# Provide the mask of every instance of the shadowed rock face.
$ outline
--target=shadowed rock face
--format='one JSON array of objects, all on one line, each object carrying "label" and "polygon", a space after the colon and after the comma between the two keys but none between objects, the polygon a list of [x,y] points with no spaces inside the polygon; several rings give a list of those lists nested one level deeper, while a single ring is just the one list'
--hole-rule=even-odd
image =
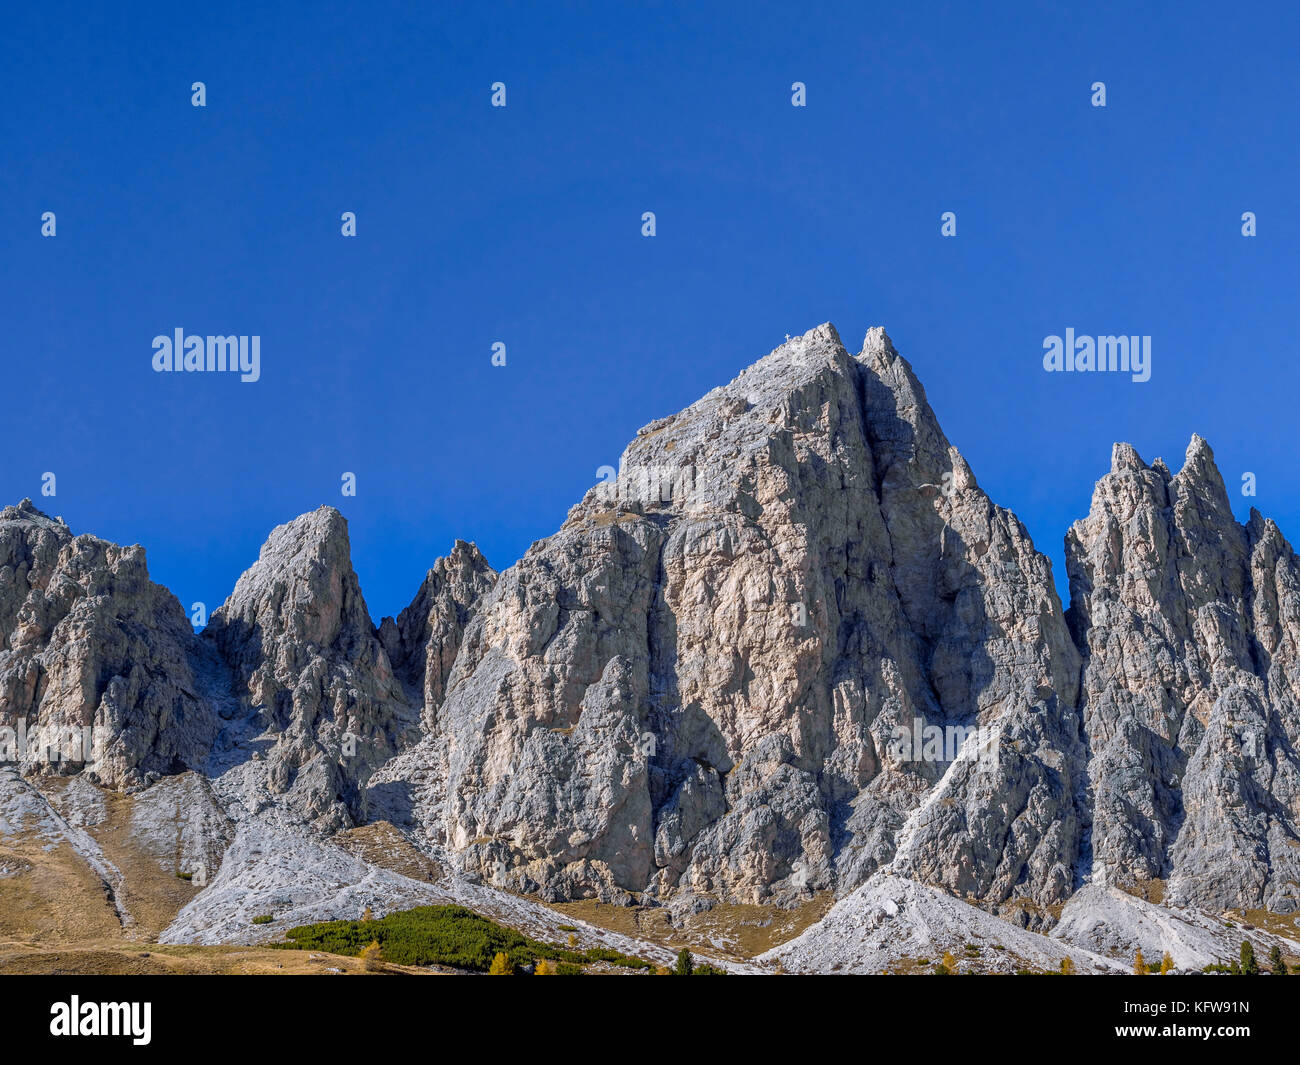
[{"label": "shadowed rock face", "polygon": [[1083,700],[1091,751],[1089,769],[1093,798],[1092,858],[1094,878],[1168,878],[1170,897],[1207,906],[1262,906],[1290,913],[1300,896],[1300,786],[1297,648],[1300,637],[1300,597],[1296,557],[1274,524],[1253,511],[1246,527],[1236,523],[1209,445],[1194,435],[1182,470],[1174,477],[1159,459],[1149,468],[1128,445],[1116,445],[1111,470],[1096,486],[1090,515],[1073,526],[1065,543],[1072,596],[1071,623],[1084,649]]},{"label": "shadowed rock face", "polygon": [[241,700],[259,712],[277,737],[268,757],[268,785],[274,794],[287,795],[300,814],[324,827],[344,827],[360,814],[359,791],[372,771],[395,754],[406,735],[413,732],[417,715],[408,705],[368,613],[351,561],[346,521],[334,508],[322,507],[272,531],[255,565],[242,575],[229,599],[215,612],[204,634],[230,665]]},{"label": "shadowed rock face", "polygon": [[1073,606],[1066,620],[1046,561],[1014,515],[991,502],[940,428],[918,380],[879,328],[851,355],[826,324],[786,344],[682,412],[644,427],[623,454],[617,477],[591,490],[556,532],[499,575],[464,541],[432,567],[410,607],[375,630],[351,565],[346,521],[328,506],[277,528],[201,637],[194,636],[178,602],[146,577],[143,551],[73,534],[26,503],[0,512],[0,723],[100,724],[108,741],[89,772],[114,788],[134,788],[158,775],[205,767],[235,819],[267,808],[325,833],[378,816],[406,826],[464,872],[552,899],[585,897],[790,902],[822,889],[847,894],[880,870],[943,888],[1040,929],[1081,884],[1165,879],[1171,899],[1199,905],[1295,908],[1299,882],[1300,579],[1294,554],[1271,521],[1236,524],[1208,447],[1196,437],[1177,477],[1119,444],[1087,517],[1072,528],[1065,543]]},{"label": "shadowed rock face", "polygon": [[[27,501],[0,511],[0,725],[12,729],[15,748],[20,723],[29,743],[17,759],[25,771],[72,773],[85,769],[97,780],[112,788],[125,788],[202,764],[217,729],[217,716],[200,694],[193,670],[201,654],[180,603],[166,589],[149,581],[143,547],[121,547],[87,535],[74,537],[63,522],[48,518]],[[71,737],[88,726],[94,731],[91,749],[69,750]],[[58,752],[54,761],[34,741],[38,736]]]},{"label": "shadowed rock face", "polygon": [[385,618],[380,627],[380,637],[397,674],[409,685],[423,709],[423,719],[428,730],[434,729],[436,711],[445,697],[447,684],[468,623],[475,613],[479,600],[492,589],[497,576],[474,544],[457,540],[450,555],[437,561],[429,571],[415,599],[396,619]]},{"label": "shadowed rock face", "polygon": [[[1018,889],[1050,903],[1070,893],[1079,838],[1077,659],[1045,561],[1013,515],[992,505],[941,431],[910,368],[880,330],[871,331],[859,356],[849,356],[829,325],[790,342],[680,414],[648,425],[623,454],[618,485],[589,492],[560,530],[504,573],[470,625],[436,723],[448,738],[447,837],[469,868],[550,897],[692,890],[746,902],[856,884],[896,857],[906,872],[997,901]],[[1010,746],[998,765],[901,760],[889,750],[896,731],[924,724],[1005,729]]]}]

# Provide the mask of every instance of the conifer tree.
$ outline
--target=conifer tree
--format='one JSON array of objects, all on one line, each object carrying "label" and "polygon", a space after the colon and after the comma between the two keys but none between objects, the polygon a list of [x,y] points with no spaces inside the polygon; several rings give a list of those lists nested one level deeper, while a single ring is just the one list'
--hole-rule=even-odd
[{"label": "conifer tree", "polygon": [[513,975],[513,970],[508,955],[502,952],[498,952],[494,957],[489,970],[489,975]]},{"label": "conifer tree", "polygon": [[364,971],[371,972],[382,972],[384,968],[384,960],[381,946],[376,939],[361,951],[361,957]]},{"label": "conifer tree", "polygon": [[1241,973],[1244,975],[1257,975],[1259,971],[1258,963],[1255,957],[1252,944],[1247,940],[1243,940],[1241,947]]},{"label": "conifer tree", "polygon": [[1288,969],[1278,945],[1274,944],[1270,951],[1270,958],[1269,956],[1271,970],[1274,975],[1288,975]]},{"label": "conifer tree", "polygon": [[1166,975],[1174,969],[1174,962],[1170,953],[1166,951],[1162,958],[1160,969],[1160,975]]},{"label": "conifer tree", "polygon": [[1147,975],[1148,972],[1142,951],[1139,947],[1135,953],[1133,964],[1133,971],[1134,975]]}]

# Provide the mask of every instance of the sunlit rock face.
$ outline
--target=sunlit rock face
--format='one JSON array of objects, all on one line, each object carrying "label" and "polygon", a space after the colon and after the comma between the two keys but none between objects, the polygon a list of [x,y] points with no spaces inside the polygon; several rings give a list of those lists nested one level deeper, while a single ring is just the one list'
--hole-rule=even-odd
[{"label": "sunlit rock face", "polygon": [[1044,931],[1085,883],[1094,896],[1159,880],[1170,902],[1293,912],[1300,892],[1299,579],[1296,557],[1275,526],[1257,514],[1238,525],[1208,445],[1195,436],[1178,475],[1119,444],[1090,508],[1065,539],[1071,610],[1063,613],[1049,565],[1014,514],[993,504],[941,429],[912,370],[880,328],[852,355],[826,324],[777,349],[685,410],[647,425],[556,532],[499,575],[463,540],[430,569],[408,608],[374,627],[352,566],[346,520],[327,506],[277,528],[200,637],[171,593],[149,581],[142,552],[71,532],[27,503],[0,511],[0,749],[8,730],[91,729],[98,741],[91,758],[50,763],[26,749],[16,758],[26,774],[73,773],[124,791],[196,769],[231,823],[260,818],[320,835],[382,818],[457,873],[543,899],[665,900],[688,910],[721,902],[791,904],[828,890],[846,896],[875,875],[927,885]]},{"label": "sunlit rock face", "polygon": [[352,567],[346,521],[334,508],[324,507],[273,530],[254,565],[241,576],[228,600],[215,612],[204,634],[229,666],[240,703],[258,713],[271,738],[265,757],[267,786],[273,794],[286,796],[290,808],[322,828],[343,827],[364,816],[359,793],[371,773],[394,755],[417,728],[419,710],[410,706],[372,623]]},{"label": "sunlit rock face", "polygon": [[[891,861],[911,875],[995,901],[1020,893],[1050,903],[1069,895],[1080,842],[1083,756],[1076,707],[1079,664],[1046,563],[1014,515],[992,504],[938,426],[921,387],[882,329],[870,331],[860,354],[850,355],[826,324],[783,346],[688,409],[643,428],[621,458],[619,477],[590,491],[557,532],[502,575],[467,630],[436,725],[447,738],[446,837],[470,871],[548,897],[707,894],[735,901],[789,900],[819,889],[848,890]],[[893,750],[895,737],[919,724],[1000,733],[1000,756],[951,759]]]},{"label": "sunlit rock face", "polygon": [[1262,907],[1291,913],[1300,897],[1300,783],[1297,649],[1300,645],[1300,596],[1296,556],[1275,525],[1254,511],[1245,527],[1236,522],[1210,447],[1195,435],[1177,476],[1159,460],[1148,467],[1130,446],[1116,444],[1111,471],[1097,483],[1090,514],[1071,529],[1066,544],[1072,602],[1070,621],[1085,654],[1082,699],[1089,742],[1093,824],[1090,853],[1093,878],[1119,881],[1167,878],[1170,899],[1208,907]]},{"label": "sunlit rock face", "polygon": [[180,603],[164,588],[149,580],[143,547],[121,547],[88,535],[74,536],[63,522],[46,516],[28,501],[0,510],[0,729],[0,759],[20,764],[24,772],[65,774],[83,772],[107,786],[124,790],[204,763],[218,724],[212,705],[201,695],[195,675],[204,657]]}]

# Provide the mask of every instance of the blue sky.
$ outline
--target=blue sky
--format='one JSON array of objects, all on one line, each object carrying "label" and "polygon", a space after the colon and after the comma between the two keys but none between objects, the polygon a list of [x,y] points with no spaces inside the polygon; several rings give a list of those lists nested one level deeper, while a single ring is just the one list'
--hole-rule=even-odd
[{"label": "blue sky", "polygon": [[[456,537],[474,540],[499,569],[549,533],[642,424],[685,406],[793,334],[830,319],[853,351],[870,325],[883,324],[919,373],[943,425],[994,500],[1017,511],[1065,584],[1060,545],[1120,438],[1178,468],[1191,432],[1209,439],[1242,517],[1252,501],[1293,537],[1300,532],[1300,466],[1293,460],[1300,116],[1293,5],[1119,4],[763,4],[682,5],[383,4],[225,5],[222,14],[154,5],[35,5],[8,11],[0,75],[0,274],[8,363],[0,501],[30,497],[79,531],[146,546],[152,575],[189,603],[220,604],[274,525],[328,502],[349,517],[356,566],[374,618],[399,611]],[[175,330],[262,336],[262,380],[152,372],[152,337]],[[1041,342],[1071,326],[1081,334],[1151,334],[1152,380],[1044,373]],[[358,236],[340,236],[341,212],[357,212]],[[957,213],[958,236],[940,237],[942,212]],[[57,473],[57,498],[40,498],[43,472]],[[1256,500],[1238,492],[1245,470],[1258,475]],[[792,82],[806,82],[808,107],[791,107]],[[494,81],[507,84],[507,108],[489,106]],[[1090,106],[1092,82],[1107,83],[1107,107]],[[1241,236],[1242,212],[1257,213],[1258,237]],[[40,236],[43,211],[57,213],[57,237]],[[339,493],[344,470],[358,475],[356,498]],[[206,83],[207,107],[191,107],[192,82]],[[490,365],[493,342],[507,344],[507,367]],[[658,216],[654,239],[639,233],[645,210]]]}]

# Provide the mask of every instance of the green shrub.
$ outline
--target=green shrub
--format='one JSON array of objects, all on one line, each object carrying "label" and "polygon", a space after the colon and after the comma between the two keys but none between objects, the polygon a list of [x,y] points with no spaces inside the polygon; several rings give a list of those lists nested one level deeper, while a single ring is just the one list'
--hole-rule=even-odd
[{"label": "green shrub", "polygon": [[384,959],[391,964],[420,966],[434,964],[487,972],[497,954],[506,954],[513,966],[531,965],[544,958],[557,963],[556,972],[560,975],[576,975],[582,971],[581,966],[601,961],[632,969],[653,969],[651,962],[604,948],[574,950],[534,940],[465,908],[453,905],[420,907],[390,914],[378,920],[322,922],[288,929],[285,942],[270,944],[275,948],[313,950],[357,957],[372,940],[380,944]]},{"label": "green shrub", "polygon": [[268,914],[252,917],[252,923],[255,925],[260,925],[272,923],[274,921],[274,917]]}]

